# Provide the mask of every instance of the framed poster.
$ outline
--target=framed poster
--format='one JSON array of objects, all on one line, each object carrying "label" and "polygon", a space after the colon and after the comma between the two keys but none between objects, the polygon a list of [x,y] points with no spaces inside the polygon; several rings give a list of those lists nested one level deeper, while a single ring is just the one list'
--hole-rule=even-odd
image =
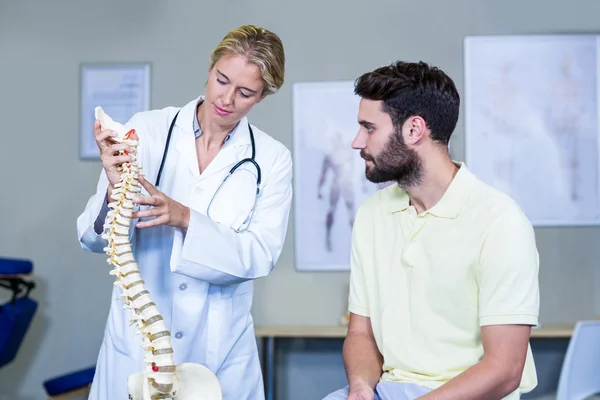
[{"label": "framed poster", "polygon": [[80,65],[80,158],[84,160],[99,160],[99,151],[93,135],[93,127],[95,120],[94,109],[100,105],[112,119],[123,124],[127,122],[135,113],[149,110],[150,106],[151,76],[151,63],[111,64],[90,64]]},{"label": "framed poster", "polygon": [[483,181],[508,194],[519,204],[534,226],[579,226],[600,224],[599,90],[600,36],[583,34],[556,35],[473,36],[465,38],[465,160],[467,167]]},{"label": "framed poster", "polygon": [[363,201],[379,188],[365,178],[365,162],[351,146],[359,128],[357,117],[360,98],[354,94],[354,81],[334,82],[295,83],[293,87],[293,134],[294,184],[295,266],[298,271],[349,271],[350,249],[352,228],[356,211]]}]

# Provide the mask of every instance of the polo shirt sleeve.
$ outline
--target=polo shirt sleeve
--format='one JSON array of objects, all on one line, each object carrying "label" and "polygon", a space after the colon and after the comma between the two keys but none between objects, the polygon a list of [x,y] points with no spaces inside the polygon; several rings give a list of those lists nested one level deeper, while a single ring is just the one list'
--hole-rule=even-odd
[{"label": "polo shirt sleeve", "polygon": [[363,261],[361,257],[361,246],[366,245],[365,241],[360,236],[364,234],[364,230],[359,227],[362,221],[360,209],[358,210],[352,232],[351,246],[350,263],[351,270],[350,274],[349,297],[348,312],[369,318],[368,296],[365,278]]},{"label": "polo shirt sleeve", "polygon": [[505,213],[493,223],[482,248],[478,274],[480,315],[480,326],[490,325],[513,324],[537,325],[539,313],[539,282],[538,278],[539,264],[539,257],[536,245],[534,230],[527,218],[521,210],[517,209]]}]

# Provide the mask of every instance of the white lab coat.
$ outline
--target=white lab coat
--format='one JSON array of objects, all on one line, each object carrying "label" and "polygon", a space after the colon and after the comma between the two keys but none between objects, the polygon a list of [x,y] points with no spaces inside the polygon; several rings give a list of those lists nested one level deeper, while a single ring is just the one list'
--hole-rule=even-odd
[{"label": "white lab coat", "polygon": [[[244,178],[227,182],[211,206],[210,219],[206,216],[206,208],[212,196],[232,166],[240,160],[251,155],[251,148],[247,118],[242,119],[229,140],[201,176],[197,161],[193,120],[198,98],[181,108],[173,133],[159,188],[164,194],[192,209],[187,232],[167,226],[133,229],[131,235],[135,257],[148,290],[170,329],[176,363],[191,362],[203,364],[216,374],[223,388],[224,400],[258,400],[264,398],[262,377],[250,311],[253,295],[253,280],[268,275],[278,259],[285,239],[292,196],[292,163],[290,150],[253,125],[256,149],[256,160],[262,171],[261,191],[249,229],[238,233],[234,231],[246,217],[256,187],[255,170],[249,163],[244,164],[245,171],[238,171],[232,177]],[[126,385],[128,374],[142,370],[143,353],[140,336],[134,335],[134,326],[129,326],[127,311],[119,298],[122,290],[115,286],[113,290],[110,311],[98,359],[90,399],[99,400],[127,399]],[[135,129],[140,139],[139,152],[144,175],[154,185],[161,160],[169,126],[178,109],[170,107],[137,114],[125,125]],[[96,191],[77,220],[78,234],[82,249],[103,254],[106,243],[94,230],[94,223],[102,212],[108,183],[103,170]]]}]

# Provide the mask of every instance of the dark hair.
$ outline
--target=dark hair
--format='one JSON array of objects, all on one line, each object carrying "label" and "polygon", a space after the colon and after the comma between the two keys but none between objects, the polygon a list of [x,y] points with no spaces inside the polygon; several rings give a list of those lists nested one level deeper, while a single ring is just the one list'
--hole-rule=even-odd
[{"label": "dark hair", "polygon": [[363,98],[376,101],[383,100],[383,111],[389,114],[398,133],[407,119],[412,116],[419,116],[424,119],[430,131],[432,140],[447,145],[458,121],[460,102],[460,97],[453,81],[443,71],[424,62],[413,63],[397,61],[389,65],[361,75],[355,82],[355,94]]}]

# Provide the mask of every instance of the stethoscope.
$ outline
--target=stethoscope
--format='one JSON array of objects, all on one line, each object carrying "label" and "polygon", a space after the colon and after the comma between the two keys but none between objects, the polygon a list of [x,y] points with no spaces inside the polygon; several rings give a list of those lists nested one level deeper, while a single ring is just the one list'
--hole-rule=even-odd
[{"label": "stethoscope", "polygon": [[[248,228],[253,215],[260,189],[261,179],[261,170],[258,164],[255,160],[255,143],[253,131],[249,123],[248,125],[252,149],[252,153],[251,157],[242,159],[232,167],[215,192],[212,197],[207,208],[207,215],[210,219],[210,208],[215,197],[225,183],[236,170],[245,163],[249,163],[253,164],[257,171],[256,188],[254,203],[247,217],[242,224],[240,228],[234,229],[235,231],[240,232]],[[164,165],[168,151],[173,129],[179,112],[178,110],[169,128],[164,150],[155,185],[158,188]]]}]

